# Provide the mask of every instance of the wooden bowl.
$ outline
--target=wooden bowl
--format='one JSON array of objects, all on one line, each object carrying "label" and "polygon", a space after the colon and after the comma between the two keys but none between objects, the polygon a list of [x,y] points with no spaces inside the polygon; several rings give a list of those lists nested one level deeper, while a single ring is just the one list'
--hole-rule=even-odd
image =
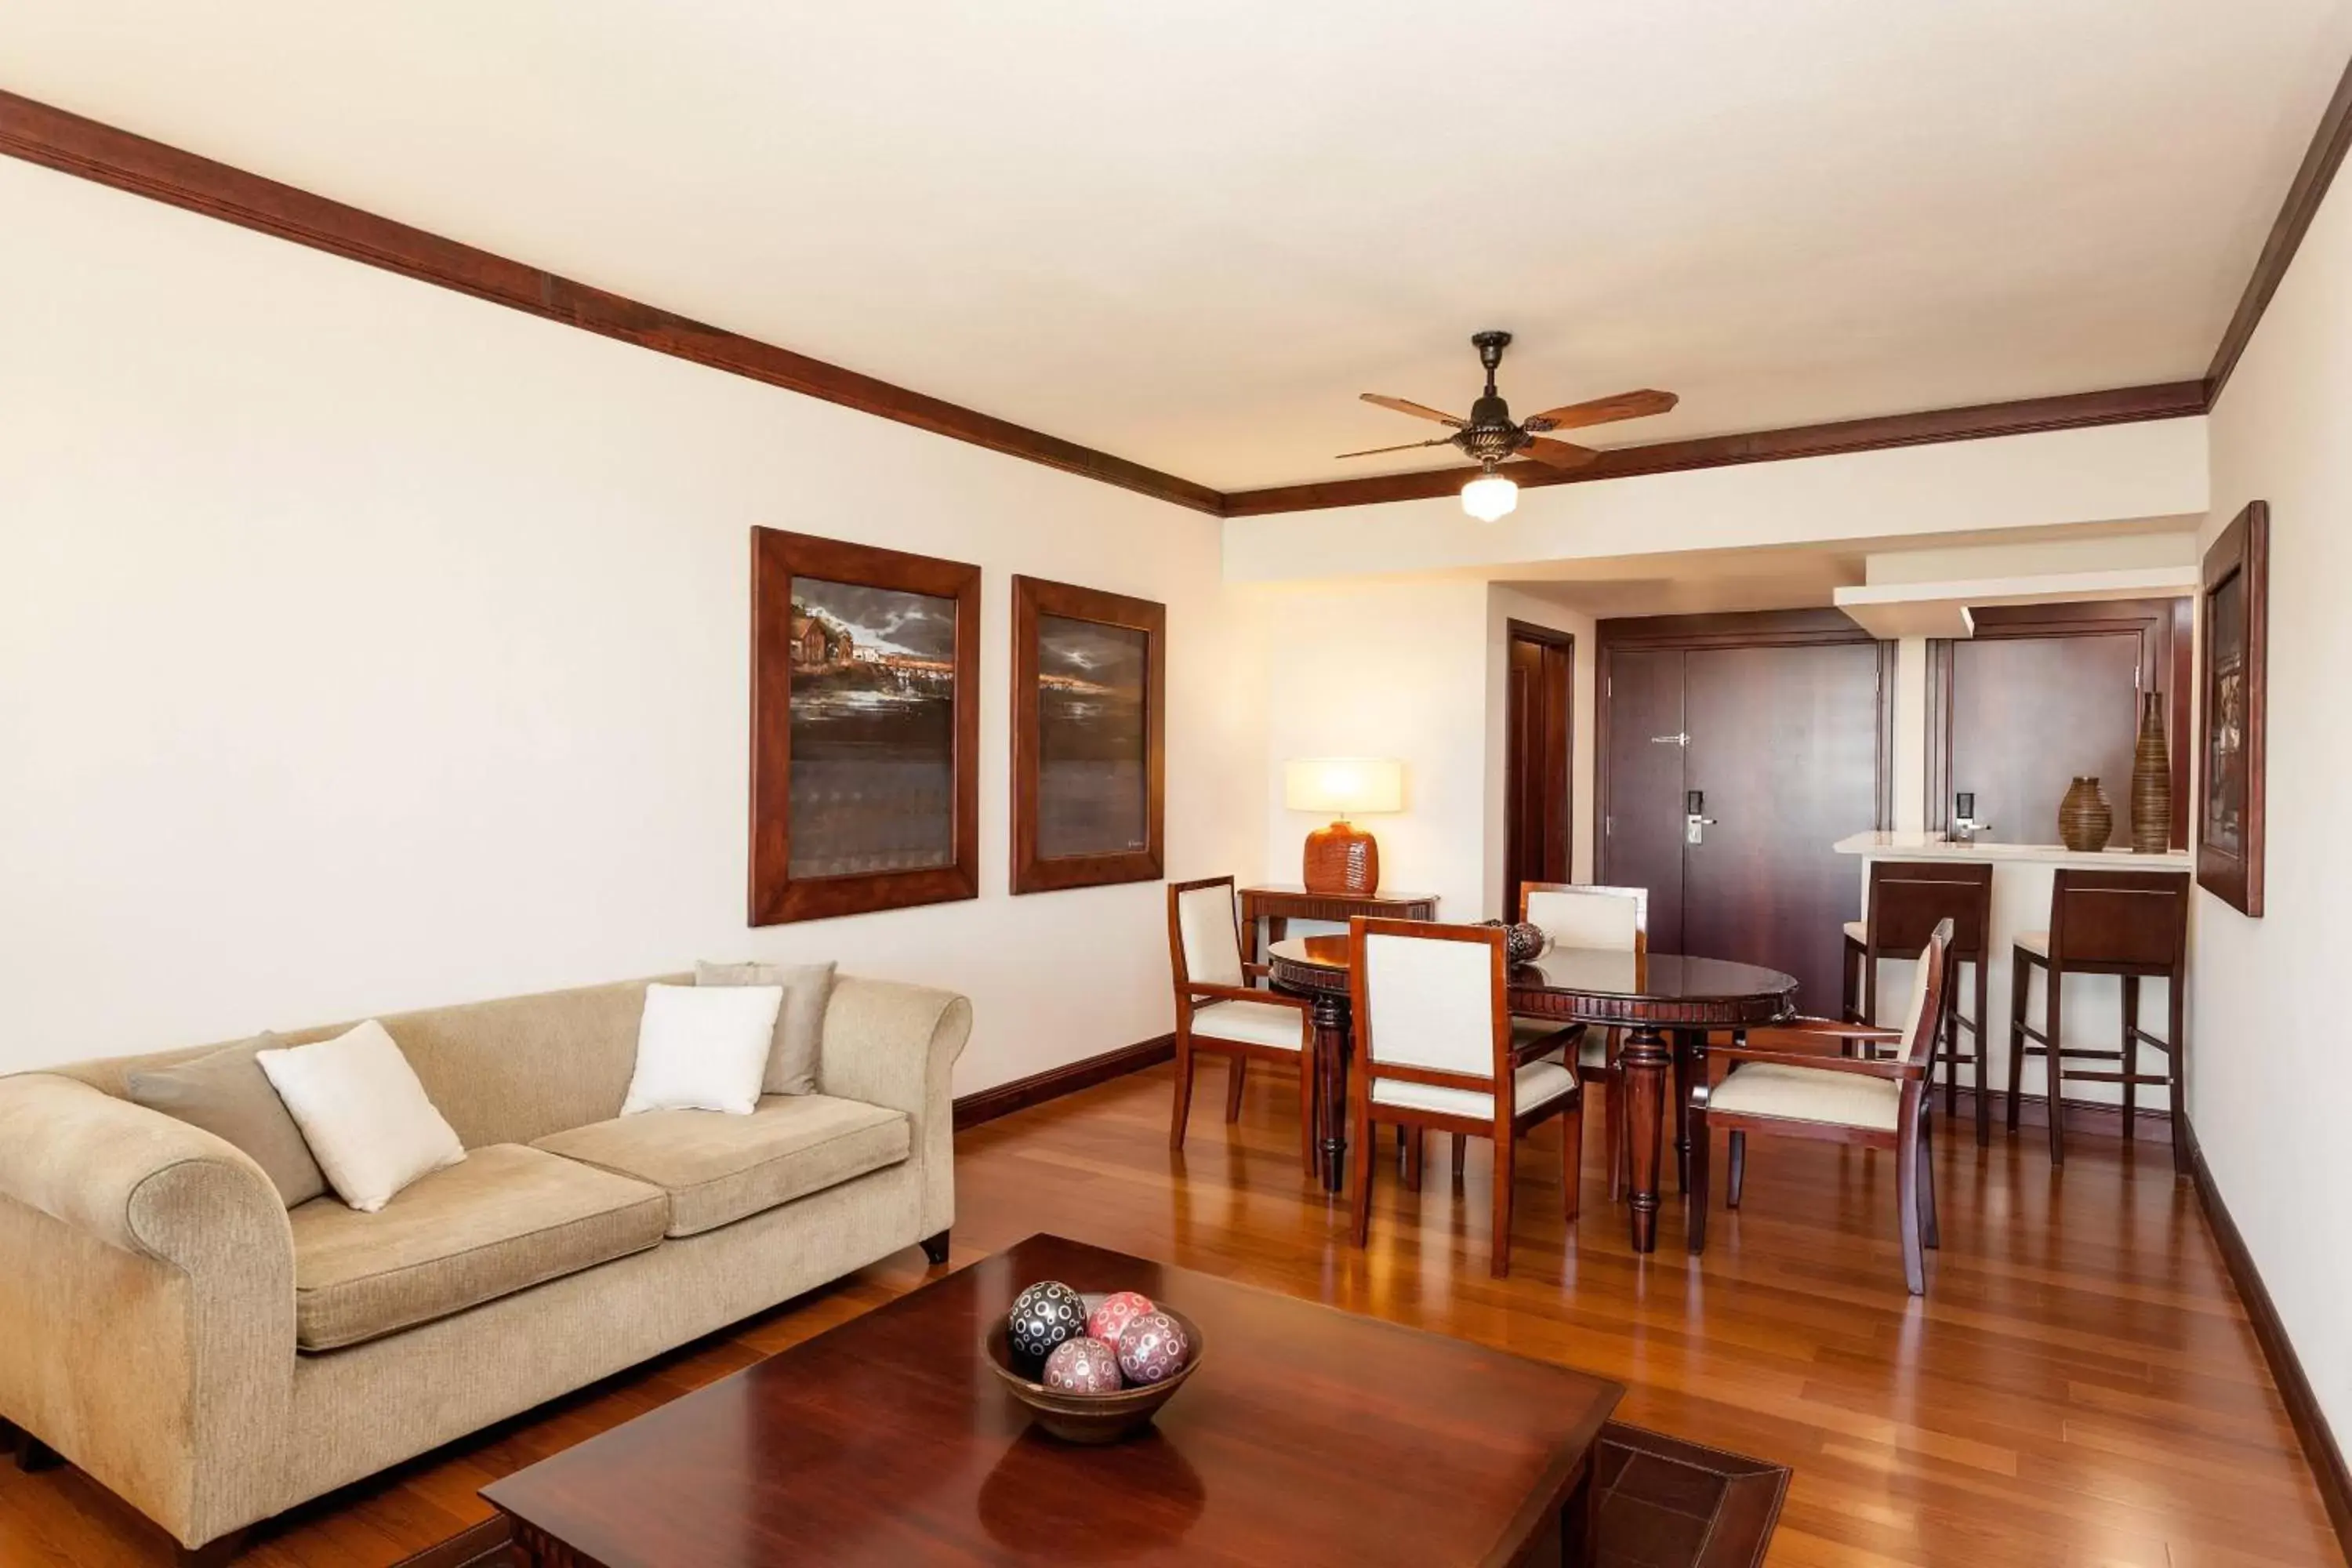
[{"label": "wooden bowl", "polygon": [[1198,1325],[1182,1312],[1160,1304],[1158,1309],[1175,1321],[1184,1332],[1188,1347],[1186,1360],[1175,1373],[1159,1384],[1105,1394],[1081,1394],[1052,1389],[1018,1370],[1010,1347],[1008,1326],[1000,1316],[983,1338],[987,1362],[1013,1396],[1031,1410],[1037,1424],[1052,1436],[1075,1444],[1103,1445],[1116,1442],[1147,1427],[1160,1410],[1200,1365],[1205,1349]]}]

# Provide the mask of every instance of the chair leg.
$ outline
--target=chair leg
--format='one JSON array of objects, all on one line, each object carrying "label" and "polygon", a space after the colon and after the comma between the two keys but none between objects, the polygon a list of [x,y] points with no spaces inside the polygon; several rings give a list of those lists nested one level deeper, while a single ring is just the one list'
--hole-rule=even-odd
[{"label": "chair leg", "polygon": [[1243,1104],[1247,1064],[1247,1058],[1237,1052],[1230,1055],[1228,1073],[1224,1119],[1227,1123],[1238,1122]]},{"label": "chair leg", "polygon": [[2177,963],[2168,980],[2167,1068],[2170,1131],[2176,1173],[2183,1175],[2192,1171],[2185,1097],[2187,1042],[2185,1033],[2185,966]]},{"label": "chair leg", "polygon": [[1922,1240],[1922,1201],[1917,1191],[1919,1170],[1919,1125],[1927,1096],[1926,1085],[1919,1088],[1920,1108],[1908,1108],[1900,1120],[1896,1147],[1898,1222],[1906,1283],[1911,1295],[1925,1295]]},{"label": "chair leg", "polygon": [[1507,1125],[1495,1141],[1493,1176],[1493,1233],[1490,1259],[1490,1274],[1498,1279],[1508,1275],[1515,1167],[1514,1141]]},{"label": "chair leg", "polygon": [[1629,1180],[1630,1156],[1624,1072],[1621,1062],[1615,1059],[1613,1044],[1604,1090],[1605,1154],[1609,1166],[1609,1192],[1612,1202],[1624,1202]]},{"label": "chair leg", "polygon": [[1368,1242],[1370,1188],[1373,1166],[1379,1162],[1370,1155],[1374,1128],[1367,1103],[1359,1108],[1353,1119],[1352,1131],[1357,1157],[1349,1163],[1352,1240],[1357,1247],[1363,1247]]},{"label": "chair leg", "polygon": [[1417,1192],[1422,1189],[1423,1174],[1425,1135],[1423,1129],[1416,1127],[1401,1127],[1400,1131],[1404,1135],[1402,1170],[1403,1184],[1407,1190]]},{"label": "chair leg", "polygon": [[1864,1023],[1860,1014],[1859,969],[1856,961],[1861,952],[1849,936],[1844,942],[1842,951],[1841,979],[1841,1014],[1845,1022]]},{"label": "chair leg", "polygon": [[1180,1031],[1176,1047],[1174,1085],[1170,1141],[1171,1150],[1181,1151],[1185,1141],[1193,1081],[1193,1051],[1187,1033]]},{"label": "chair leg", "polygon": [[1689,1142],[1686,1210],[1687,1251],[1695,1257],[1704,1251],[1710,1189],[1709,1160],[1711,1139],[1704,1100],[1689,1106],[1686,1110]]},{"label": "chair leg", "polygon": [[1727,1189],[1727,1208],[1735,1210],[1739,1207],[1743,1194],[1746,1135],[1745,1131],[1734,1131],[1728,1134],[1728,1162]]},{"label": "chair leg", "polygon": [[1973,1075],[1976,1102],[1976,1140],[1980,1148],[1990,1145],[1991,1090],[1989,1049],[1990,1026],[1987,1015],[1989,1001],[1989,952],[1979,956],[1975,964],[1975,1026],[1973,1037],[1975,1058]]},{"label": "chair leg", "polygon": [[1306,1173],[1312,1178],[1318,1173],[1318,1165],[1317,1146],[1319,1131],[1314,1066],[1311,1055],[1303,1055],[1300,1064],[1300,1106],[1299,1116],[1302,1165]]},{"label": "chair leg", "polygon": [[1941,1023],[1944,1049],[1945,1080],[1945,1109],[1948,1116],[1957,1118],[1959,1064],[1959,1028],[1956,1014],[1947,1006]]},{"label": "chair leg", "polygon": [[1451,1135],[1451,1153],[1453,1180],[1457,1186],[1461,1184],[1466,1162],[1467,1139],[1465,1133],[1455,1132]]},{"label": "chair leg", "polygon": [[1563,1197],[1565,1215],[1571,1226],[1580,1215],[1584,1107],[1580,1086],[1576,1103],[1561,1118]]},{"label": "chair leg", "polygon": [[2141,977],[2128,974],[2120,980],[2122,1031],[2120,1068],[2122,1102],[2121,1134],[2127,1150],[2135,1138],[2137,1113],[2137,1031],[2138,1027]]},{"label": "chair leg", "polygon": [[2051,1155],[2053,1167],[2063,1164],[2063,1068],[2061,1015],[2062,973],[2054,963],[2045,969],[2045,1006],[2044,1046],[2048,1066],[2047,1085],[2047,1106]]},{"label": "chair leg", "polygon": [[2032,967],[2024,954],[2016,952],[2012,959],[2012,980],[2009,1034],[2008,1088],[2005,1110],[2006,1132],[2013,1136],[2019,1131],[2022,1068],[2026,1045],[2022,1032]]},{"label": "chair leg", "polygon": [[1923,1246],[1931,1249],[1940,1247],[1940,1236],[1936,1206],[1932,1150],[1932,1115],[1923,1098],[1917,1151],[1918,1169],[1917,1177],[1919,1198],[1922,1208],[1920,1218]]}]

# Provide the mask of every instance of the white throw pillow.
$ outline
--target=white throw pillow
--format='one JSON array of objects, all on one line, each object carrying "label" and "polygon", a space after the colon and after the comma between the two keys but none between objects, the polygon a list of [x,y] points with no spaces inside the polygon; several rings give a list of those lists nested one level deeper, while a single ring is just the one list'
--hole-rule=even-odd
[{"label": "white throw pillow", "polygon": [[404,1187],[435,1170],[459,1163],[467,1156],[457,1135],[436,1109],[395,1042],[378,1022],[369,1019],[337,1038],[308,1045],[257,1052],[257,1059],[298,1126],[331,1188],[354,1211],[375,1213]]},{"label": "white throw pillow", "polygon": [[651,1110],[684,1109],[751,1115],[761,1095],[777,1016],[785,992],[782,986],[677,986],[655,984],[646,988],[634,1074],[620,1114],[625,1116]]}]

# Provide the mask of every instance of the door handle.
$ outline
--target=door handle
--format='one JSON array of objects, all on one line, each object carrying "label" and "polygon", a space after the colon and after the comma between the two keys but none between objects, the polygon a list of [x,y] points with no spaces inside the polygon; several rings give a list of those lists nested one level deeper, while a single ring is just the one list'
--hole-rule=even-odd
[{"label": "door handle", "polygon": [[1687,747],[1691,738],[1687,732],[1680,732],[1672,734],[1651,736],[1651,743],[1672,744]]},{"label": "door handle", "polygon": [[1704,841],[1704,826],[1715,825],[1717,819],[1704,816],[1704,792],[1691,789],[1685,793],[1685,844],[1690,845],[1702,845]]}]

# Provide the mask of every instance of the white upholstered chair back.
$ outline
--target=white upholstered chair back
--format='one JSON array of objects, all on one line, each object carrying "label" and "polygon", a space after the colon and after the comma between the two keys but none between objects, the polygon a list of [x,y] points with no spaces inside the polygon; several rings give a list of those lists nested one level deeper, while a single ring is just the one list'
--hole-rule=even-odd
[{"label": "white upholstered chair back", "polygon": [[1187,982],[1239,987],[1244,982],[1234,901],[1233,884],[1227,879],[1176,892],[1176,922]]},{"label": "white upholstered chair back", "polygon": [[1634,951],[1641,945],[1646,924],[1646,889],[1580,886],[1572,888],[1530,887],[1524,895],[1524,919],[1544,931],[1556,946],[1623,952]]},{"label": "white upholstered chair back", "polygon": [[1485,942],[1378,933],[1365,936],[1363,993],[1368,1010],[1364,1045],[1373,1063],[1428,1068],[1492,1079],[1496,1063],[1494,949]]}]

